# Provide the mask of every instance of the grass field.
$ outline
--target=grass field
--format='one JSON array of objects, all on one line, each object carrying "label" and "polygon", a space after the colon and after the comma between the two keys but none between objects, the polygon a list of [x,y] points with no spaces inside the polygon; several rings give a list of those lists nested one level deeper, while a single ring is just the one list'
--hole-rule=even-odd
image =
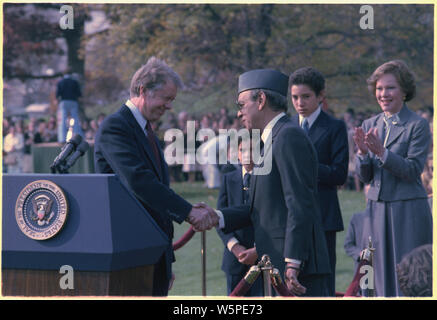
[{"label": "grass field", "polygon": [[[201,281],[202,277],[201,270],[201,234],[196,234],[186,245],[175,252],[177,262],[173,264],[173,268],[176,278],[173,288],[169,293],[169,296],[201,296],[202,292],[202,288]],[[207,232],[206,241],[206,258],[207,282],[206,287],[208,296],[226,296],[226,282],[225,275],[221,268],[222,255],[224,246],[216,231],[211,230]],[[346,230],[337,234],[337,253],[336,286],[337,291],[344,292],[351,281],[353,277],[353,260],[345,254],[343,247],[343,243]],[[176,192],[192,203],[196,203],[202,201],[215,208],[218,194],[218,190],[211,190],[203,187],[202,183],[196,183],[192,184],[184,183],[175,183],[171,186]],[[345,229],[347,229],[350,219],[355,212],[362,211],[365,207],[365,200],[363,194],[351,191],[346,191],[340,190],[339,195]],[[175,241],[180,238],[189,227],[186,223],[179,225],[175,223]]]}]

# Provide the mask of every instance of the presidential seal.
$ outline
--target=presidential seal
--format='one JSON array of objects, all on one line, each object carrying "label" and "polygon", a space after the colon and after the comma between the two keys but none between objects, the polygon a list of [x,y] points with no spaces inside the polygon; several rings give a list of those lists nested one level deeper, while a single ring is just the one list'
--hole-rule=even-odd
[{"label": "presidential seal", "polygon": [[21,231],[28,237],[37,240],[45,240],[53,237],[61,230],[65,223],[68,211],[68,206],[66,197],[61,188],[51,181],[45,180],[38,180],[27,185],[20,193],[17,200],[15,210],[16,221]]}]

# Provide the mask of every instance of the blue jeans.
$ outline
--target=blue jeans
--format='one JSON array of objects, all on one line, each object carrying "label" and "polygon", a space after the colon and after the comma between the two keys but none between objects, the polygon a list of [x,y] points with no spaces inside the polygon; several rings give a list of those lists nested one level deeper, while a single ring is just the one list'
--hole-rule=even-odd
[{"label": "blue jeans", "polygon": [[77,101],[71,100],[62,100],[59,105],[59,109],[60,115],[58,127],[58,142],[62,143],[66,142],[66,138],[67,132],[69,126],[66,122],[68,117],[69,116],[74,119],[74,123],[73,130],[74,134],[80,134],[83,138],[83,132],[80,124],[79,115],[79,106]]}]

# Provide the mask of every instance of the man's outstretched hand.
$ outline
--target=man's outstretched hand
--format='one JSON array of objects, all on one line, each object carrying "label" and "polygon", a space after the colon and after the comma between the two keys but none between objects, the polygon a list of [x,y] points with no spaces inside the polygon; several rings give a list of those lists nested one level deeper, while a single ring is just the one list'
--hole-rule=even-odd
[{"label": "man's outstretched hand", "polygon": [[195,231],[202,231],[209,230],[219,224],[219,218],[214,209],[213,209],[204,203],[199,203],[194,205],[191,211],[188,216],[187,222],[194,226]]}]

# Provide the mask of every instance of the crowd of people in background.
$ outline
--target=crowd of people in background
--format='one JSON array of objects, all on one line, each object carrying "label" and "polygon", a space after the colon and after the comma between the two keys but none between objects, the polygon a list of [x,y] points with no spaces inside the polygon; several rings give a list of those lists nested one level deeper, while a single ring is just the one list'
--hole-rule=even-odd
[{"label": "crowd of people in background", "polygon": [[[58,143],[58,129],[56,116],[51,115],[47,117],[33,117],[26,119],[13,117],[9,118],[5,117],[3,121],[3,173],[32,173],[32,147],[37,144],[48,143]],[[85,139],[92,143],[99,126],[106,115],[100,113],[96,118],[90,120],[86,119],[81,121],[82,128]]]},{"label": "crowd of people in background", "polygon": [[[31,173],[31,155],[32,145],[42,143],[50,143],[57,142],[57,118],[52,115],[47,118],[31,118],[27,120],[20,118],[3,118],[3,173]],[[184,111],[177,113],[169,113],[165,121],[153,124],[163,147],[165,147],[164,134],[167,129],[176,128],[182,130],[186,136],[187,121],[195,121],[195,130],[210,128],[218,135],[220,129],[234,129],[238,130],[242,128],[240,121],[234,115],[230,115],[227,108],[221,108],[219,111],[196,115]],[[343,188],[348,190],[363,191],[363,186],[355,172],[354,159],[357,150],[352,138],[355,127],[361,126],[362,121],[376,114],[372,111],[362,112],[356,112],[351,107],[345,111],[342,117],[348,129],[350,156],[348,175],[348,179]],[[187,181],[192,182],[205,180],[202,171],[202,166],[196,164],[192,165],[174,165],[170,167],[171,181],[178,182]],[[92,143],[100,124],[105,119],[105,114],[101,113],[94,119],[81,120],[81,125],[85,139]],[[432,160],[432,144],[430,145],[429,156],[422,174],[422,182],[430,197],[432,193],[432,173],[433,169]],[[428,120],[432,133],[433,121],[433,109],[429,107],[416,111],[419,115]],[[196,141],[196,149],[200,146],[202,142]],[[328,108],[326,111],[332,115],[337,116]],[[212,185],[217,188],[220,186]]]},{"label": "crowd of people in background", "polygon": [[[167,121],[155,127],[163,147],[165,145],[163,138],[165,130],[172,128],[177,128],[181,130],[186,134],[186,127],[187,121],[195,121],[195,125],[196,131],[205,128],[211,128],[217,135],[220,129],[236,129],[238,130],[242,128],[239,119],[229,114],[227,108],[223,108],[216,112],[211,112],[197,116],[188,113],[184,110],[178,114],[170,113]],[[355,165],[354,161],[357,150],[352,137],[355,127],[360,127],[363,121],[377,114],[377,111],[356,112],[351,107],[343,113],[342,118],[346,124],[348,132],[349,144],[349,162],[348,179],[343,189],[361,192],[365,186],[359,179],[355,171]],[[201,181],[203,178],[201,173],[202,167],[195,165],[175,165],[170,168],[171,177],[173,182],[190,181]],[[425,188],[431,197],[432,192],[432,178],[433,174],[432,155],[432,143],[431,145],[428,160],[426,163],[422,176],[422,180]],[[433,107],[427,107],[417,111],[417,113],[428,121],[432,133],[433,121]],[[337,117],[332,110],[328,109],[326,111],[335,117]],[[196,143],[196,148],[201,144]]]}]

